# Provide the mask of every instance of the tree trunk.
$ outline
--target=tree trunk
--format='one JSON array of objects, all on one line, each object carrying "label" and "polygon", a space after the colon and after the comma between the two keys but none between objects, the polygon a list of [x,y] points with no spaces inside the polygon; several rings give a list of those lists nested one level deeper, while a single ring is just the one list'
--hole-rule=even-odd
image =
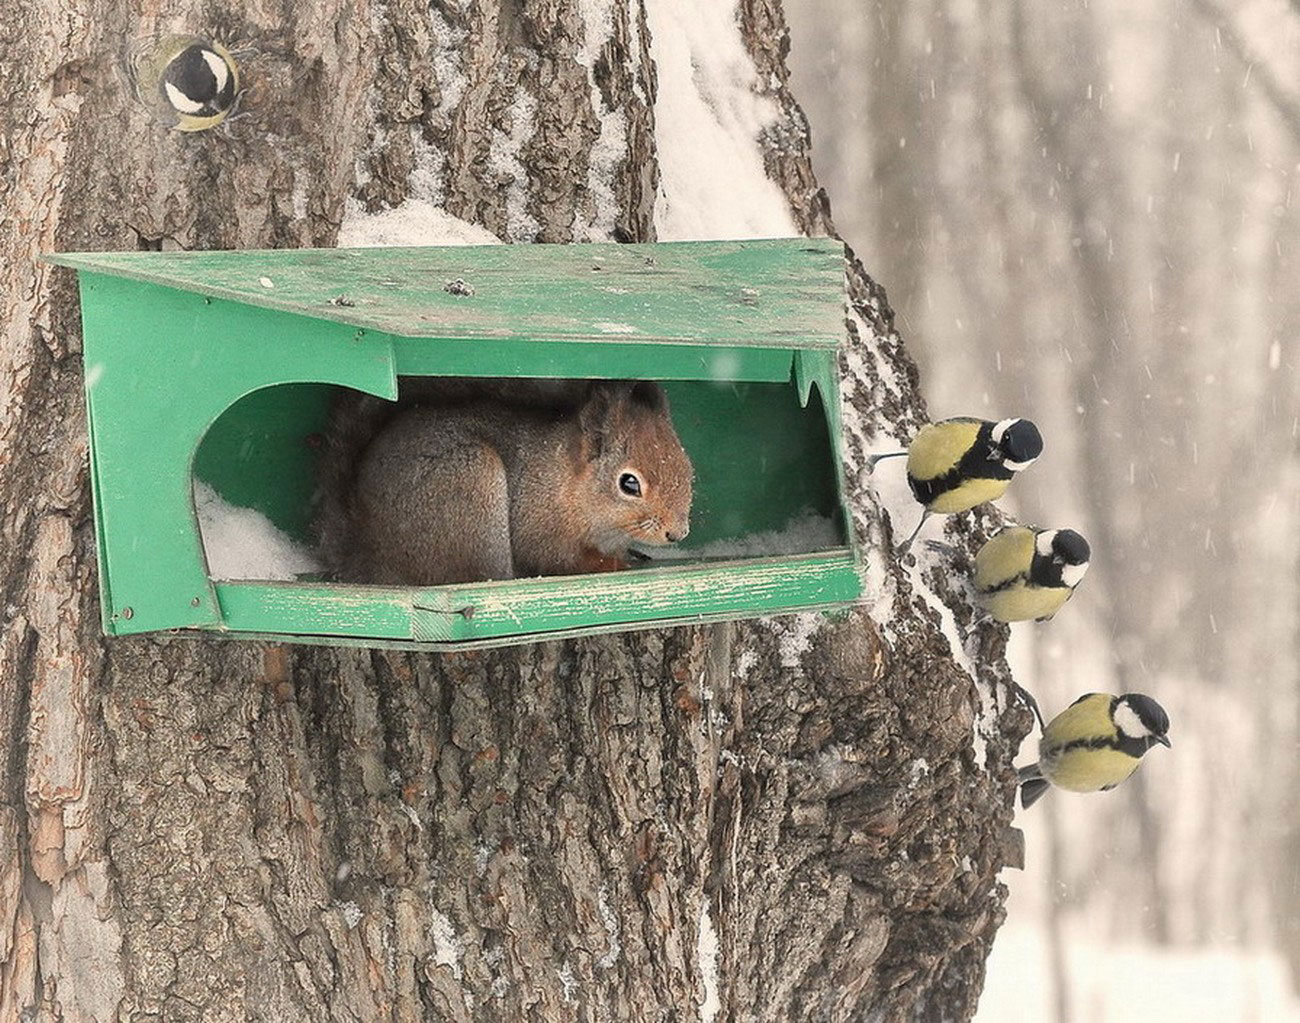
[{"label": "tree trunk", "polygon": [[[881,292],[853,262],[844,377],[846,441],[856,526],[867,549],[868,605],[834,622],[813,614],[439,656],[151,636],[106,640],[99,632],[75,281],[35,260],[46,250],[330,246],[347,211],[424,199],[515,242],[655,237],[658,184],[655,50],[639,0],[525,0],[268,3],[210,26],[197,2],[165,25],[94,0],[27,0],[0,32],[4,196],[0,203],[0,614],[0,1020],[626,1020],[961,1019],[972,1015],[1005,894],[995,875],[1015,854],[1010,763],[1030,718],[1006,698],[1005,629],[972,626],[962,587],[931,560],[909,570],[889,556],[883,514],[860,468],[865,447],[912,434],[924,419],[915,376]],[[247,93],[229,128],[186,136],[158,129],[128,96],[116,68],[128,40],[188,27],[238,46]],[[743,0],[735,27],[756,70],[744,88],[771,104],[761,155],[803,231],[829,231],[825,200],[811,173],[803,118],[785,86],[783,17],[777,0]],[[953,617],[963,650],[951,650],[940,619]],[[969,543],[977,531],[962,522],[949,538]]]}]

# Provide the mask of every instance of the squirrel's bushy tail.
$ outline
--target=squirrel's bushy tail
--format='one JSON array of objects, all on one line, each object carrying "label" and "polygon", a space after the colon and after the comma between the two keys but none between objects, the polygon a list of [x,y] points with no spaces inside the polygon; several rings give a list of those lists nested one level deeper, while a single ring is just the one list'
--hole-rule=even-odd
[{"label": "squirrel's bushy tail", "polygon": [[396,403],[354,390],[340,390],[331,407],[324,434],[318,465],[313,519],[320,560],[332,578],[339,577],[354,546],[356,533],[355,476],[361,455],[374,437],[396,411]]}]

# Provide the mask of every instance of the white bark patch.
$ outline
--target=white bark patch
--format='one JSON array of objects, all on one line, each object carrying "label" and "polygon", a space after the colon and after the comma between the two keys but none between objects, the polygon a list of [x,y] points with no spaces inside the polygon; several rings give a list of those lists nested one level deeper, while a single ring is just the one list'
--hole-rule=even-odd
[{"label": "white bark patch", "polygon": [[307,216],[309,195],[308,194],[308,182],[306,173],[299,172],[294,175],[294,183],[291,194],[293,214],[296,220],[302,220]]},{"label": "white bark patch", "polygon": [[758,655],[752,648],[744,648],[734,662],[733,677],[742,680],[746,678],[758,662]]},{"label": "white bark patch", "polygon": [[[841,373],[842,415],[846,445],[846,464],[862,466],[865,455],[876,452],[901,449],[904,445],[894,437],[887,424],[865,420],[853,400],[865,380],[879,380],[884,389],[898,396],[900,391],[892,370],[884,363],[877,348],[865,341],[874,335],[857,313],[850,312],[862,343],[844,349],[843,356],[847,372]],[[863,568],[864,598],[870,615],[886,637],[892,636],[892,624],[897,595],[882,532],[874,519],[863,514],[864,504],[856,503],[852,509],[863,550]],[[880,481],[863,467],[853,484],[858,490],[875,494]],[[869,357],[875,362],[874,370],[866,364]],[[888,468],[888,463],[876,469],[877,474]],[[876,504],[882,503],[877,493]],[[870,408],[875,402],[866,401]]]},{"label": "white bark patch", "polygon": [[603,884],[598,891],[598,903],[597,908],[606,932],[608,941],[607,951],[596,961],[597,968],[608,969],[616,963],[621,953],[620,927],[619,921],[610,903],[608,889]]},{"label": "white bark patch", "polygon": [[654,216],[659,240],[720,239],[797,236],[786,194],[767,175],[757,140],[761,132],[779,119],[779,109],[771,98],[760,94],[756,70],[743,42],[734,2],[699,3],[694,0],[646,0],[646,13],[651,35],[651,52],[658,74],[655,120],[661,180]]},{"label": "white bark patch", "polygon": [[792,669],[801,668],[803,656],[811,646],[813,636],[823,627],[825,620],[822,615],[815,613],[804,613],[781,618],[778,634],[780,638],[780,659],[783,667]]},{"label": "white bark patch", "polygon": [[979,705],[976,710],[972,739],[977,764],[982,768],[986,765],[987,738],[998,735],[997,710],[992,686],[982,679],[974,663],[964,648],[954,615],[950,608],[930,587],[925,578],[926,569],[937,566],[941,572],[948,570],[943,561],[944,556],[933,553],[919,541],[911,547],[914,558],[906,567],[908,577],[914,591],[938,614],[942,633],[948,643],[953,661],[966,672],[972,680],[979,698]]},{"label": "white bark patch", "polygon": [[434,45],[432,57],[437,84],[441,94],[442,103],[440,109],[449,111],[458,107],[468,85],[468,78],[462,69],[468,34],[464,28],[450,21],[441,13],[436,5],[430,5],[429,10],[431,34]]},{"label": "white bark patch", "polygon": [[720,1011],[719,983],[720,949],[717,936],[706,903],[702,908],[699,923],[697,945],[697,963],[702,983],[702,993],[699,1003],[701,1023],[713,1023]]},{"label": "white bark patch", "polygon": [[[862,343],[845,350],[848,373],[842,375],[844,424],[849,464],[861,464],[862,456],[906,449],[907,441],[895,435],[890,424],[865,420],[851,400],[865,380],[879,381],[883,389],[899,395],[899,382],[877,346],[866,341],[875,334],[857,313],[849,311]],[[987,736],[997,735],[997,712],[992,685],[983,680],[966,651],[952,611],[928,584],[924,576],[929,569],[947,570],[941,557],[925,546],[924,539],[929,530],[941,531],[943,516],[933,516],[912,546],[905,567],[911,589],[938,614],[942,633],[947,640],[955,663],[971,677],[979,697],[972,737],[977,764],[986,764]],[[896,538],[909,536],[922,512],[906,481],[906,459],[898,458],[880,462],[870,474],[864,470],[859,484],[869,489],[876,504],[892,518]],[[887,639],[893,637],[892,622],[896,597],[883,537],[872,525],[858,519],[864,544],[866,598],[871,616]]]},{"label": "white bark patch", "polygon": [[[465,29],[447,19],[433,4],[429,8],[430,30],[430,56],[441,101],[439,111],[449,118],[459,106],[470,81],[464,71],[467,36]],[[437,206],[444,198],[443,180],[447,159],[445,147],[431,143],[425,138],[422,125],[414,123],[404,128],[391,129],[408,131],[415,162],[409,181],[411,196]],[[381,37],[384,29],[384,4],[376,4],[372,10],[372,27],[376,37]],[[359,152],[357,162],[357,186],[364,184],[369,178],[364,152]],[[376,98],[372,92],[370,104],[373,111],[376,106]],[[375,138],[374,147],[378,148],[384,140]]]},{"label": "white bark patch", "polygon": [[102,862],[91,862],[76,873],[68,875],[55,891],[52,906],[53,926],[41,928],[40,953],[43,973],[59,978],[59,993],[64,1019],[69,1023],[98,1023],[116,1019],[125,984],[121,969],[121,930],[116,917],[108,906],[108,879]]},{"label": "white bark patch", "polygon": [[[861,341],[858,345],[846,347],[844,351],[855,382],[868,379],[878,381],[880,386],[887,394],[900,402],[905,402],[903,381],[883,356],[877,345],[869,342],[875,335],[874,329],[868,325],[856,309],[850,307],[849,316]],[[867,368],[868,357],[874,362],[874,370]]]},{"label": "white bark patch", "polygon": [[565,962],[558,971],[558,977],[562,986],[563,999],[567,1003],[572,1003],[576,1001],[575,996],[579,986],[570,964]]},{"label": "white bark patch", "polygon": [[929,774],[930,770],[928,762],[925,758],[917,758],[909,764],[909,773],[908,784],[909,788],[915,788],[922,778]]},{"label": "white bark patch", "polygon": [[260,511],[228,505],[207,483],[195,480],[194,489],[195,501],[210,578],[219,579],[251,579],[292,581],[300,575],[322,571],[321,567],[305,547],[295,542],[275,527]]},{"label": "white bark patch", "polygon": [[[619,212],[619,203],[613,187],[619,166],[626,158],[626,116],[621,109],[607,110],[593,76],[593,67],[601,49],[613,34],[613,5],[607,0],[579,0],[578,9],[584,25],[584,37],[578,52],[578,62],[586,69],[591,95],[591,104],[600,124],[600,132],[589,153],[587,184],[594,204],[594,215],[587,233],[588,240],[605,240],[612,236]],[[634,66],[630,71],[634,78],[637,70]]]},{"label": "white bark patch", "polygon": [[440,966],[446,966],[450,968],[455,979],[460,980],[463,974],[461,962],[464,952],[463,943],[455,933],[453,925],[449,918],[436,909],[431,907],[431,916],[430,935],[434,945],[435,963]]},{"label": "white bark patch", "polygon": [[30,626],[38,636],[30,701],[27,791],[32,798],[30,811],[56,820],[54,841],[38,849],[34,869],[46,883],[57,884],[66,866],[63,854],[62,806],[84,795],[86,700],[90,670],[79,650],[74,618],[79,587],[73,560],[66,555],[73,547],[71,522],[63,515],[53,514],[41,518],[33,548],[30,597],[26,610]]},{"label": "white bark patch", "polygon": [[528,210],[530,193],[528,173],[520,158],[521,151],[536,132],[538,104],[536,97],[522,88],[516,94],[510,109],[510,123],[507,131],[494,130],[489,149],[489,166],[494,178],[509,181],[505,196],[506,224],[507,236],[516,241],[525,242],[535,240],[541,226]]}]

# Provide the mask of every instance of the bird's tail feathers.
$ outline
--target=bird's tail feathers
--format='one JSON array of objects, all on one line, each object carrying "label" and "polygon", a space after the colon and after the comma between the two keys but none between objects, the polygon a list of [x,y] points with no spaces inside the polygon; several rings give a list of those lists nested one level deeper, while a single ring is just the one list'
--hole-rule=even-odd
[{"label": "bird's tail feathers", "polygon": [[1026,809],[1033,805],[1049,788],[1050,784],[1042,775],[1038,764],[1034,763],[1018,770],[1018,777],[1021,788],[1021,806]]}]

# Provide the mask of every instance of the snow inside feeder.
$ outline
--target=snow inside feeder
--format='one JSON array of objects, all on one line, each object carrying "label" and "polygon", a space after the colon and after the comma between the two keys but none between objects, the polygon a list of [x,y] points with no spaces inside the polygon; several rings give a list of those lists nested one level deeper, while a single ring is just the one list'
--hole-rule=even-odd
[{"label": "snow inside feeder", "polygon": [[[829,239],[748,242],[68,255],[53,260],[80,269],[91,449],[105,628],[111,635],[180,628],[311,641],[441,648],[845,605],[861,594],[857,555],[845,524],[836,361],[844,314],[842,247]],[[646,564],[624,572],[422,587],[335,584],[322,579],[311,550],[310,523],[319,437],[332,398],[341,386],[396,399],[400,375],[655,379],[667,390],[677,431],[697,470],[691,534],[681,545],[650,551]]]}]

